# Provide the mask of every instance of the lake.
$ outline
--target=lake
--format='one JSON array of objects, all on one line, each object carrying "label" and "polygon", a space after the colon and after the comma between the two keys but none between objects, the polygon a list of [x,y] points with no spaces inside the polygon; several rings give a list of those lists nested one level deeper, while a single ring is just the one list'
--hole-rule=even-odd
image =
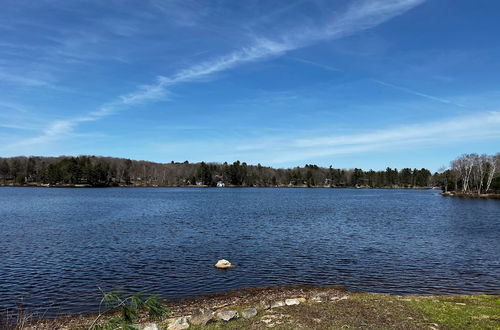
[{"label": "lake", "polygon": [[[2,187],[0,191],[0,310],[17,306],[21,302],[29,309],[44,312],[49,316],[61,313],[96,312],[101,295],[100,290],[121,289],[132,292],[142,291],[159,294],[162,298],[183,298],[241,288],[291,284],[342,285],[351,290],[406,294],[500,293],[500,201],[441,197],[439,192],[431,190],[238,188],[116,188],[94,189],[32,188]],[[226,271],[214,269],[214,264],[223,257],[238,266]]]}]

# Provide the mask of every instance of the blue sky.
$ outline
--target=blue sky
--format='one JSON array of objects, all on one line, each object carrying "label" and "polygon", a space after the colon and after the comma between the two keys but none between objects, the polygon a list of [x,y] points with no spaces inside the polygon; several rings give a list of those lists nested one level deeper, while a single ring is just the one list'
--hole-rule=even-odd
[{"label": "blue sky", "polygon": [[493,153],[500,151],[500,2],[492,0],[459,0],[221,1],[168,0],[126,1],[5,0],[0,15],[0,156],[31,155],[69,155],[92,154],[158,161],[243,161],[278,167],[290,167],[309,163],[346,168],[425,167],[436,170],[464,152]]}]

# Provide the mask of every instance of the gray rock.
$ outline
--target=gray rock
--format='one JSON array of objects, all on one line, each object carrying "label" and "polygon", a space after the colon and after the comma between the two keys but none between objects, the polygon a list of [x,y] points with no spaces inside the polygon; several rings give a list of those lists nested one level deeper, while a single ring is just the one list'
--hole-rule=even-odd
[{"label": "gray rock", "polygon": [[167,329],[170,330],[181,330],[189,328],[190,325],[189,324],[186,317],[182,317],[175,319],[168,327]]},{"label": "gray rock", "polygon": [[242,317],[247,319],[255,317],[257,314],[257,309],[255,308],[247,308],[242,311]]},{"label": "gray rock", "polygon": [[230,311],[225,311],[217,313],[217,317],[222,320],[227,322],[228,321],[235,319],[237,319],[239,316],[238,312],[237,312],[233,310],[228,310]]},{"label": "gray rock", "polygon": [[[349,296],[345,295],[341,296],[334,296],[329,299],[332,301],[338,301],[345,300],[349,298]],[[408,300],[404,300],[407,301],[411,301],[411,299],[406,299]]]},{"label": "gray rock", "polygon": [[212,321],[215,321],[213,314],[213,311],[208,309],[200,309],[194,313],[191,317],[189,321],[192,325],[203,326]]},{"label": "gray rock", "polygon": [[269,303],[270,302],[264,301],[259,302],[256,306],[255,306],[257,310],[261,311],[263,310],[267,310],[271,307]]},{"label": "gray rock", "polygon": [[310,299],[311,301],[318,302],[322,302],[327,301],[329,297],[328,293],[322,292],[323,293],[318,293],[311,296]]},{"label": "gray rock", "polygon": [[142,329],[145,330],[160,330],[160,329],[157,324],[153,323],[149,324],[148,324]]},{"label": "gray rock", "polygon": [[300,301],[297,299],[287,299],[286,298],[285,303],[287,306],[298,305],[300,304]]},{"label": "gray rock", "polygon": [[271,308],[273,308],[285,306],[285,302],[283,301],[275,301],[277,302],[273,302],[271,305]]}]

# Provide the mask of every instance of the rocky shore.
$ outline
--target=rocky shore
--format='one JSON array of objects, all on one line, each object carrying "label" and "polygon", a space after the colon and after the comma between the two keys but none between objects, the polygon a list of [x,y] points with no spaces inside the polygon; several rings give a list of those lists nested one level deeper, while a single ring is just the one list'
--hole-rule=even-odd
[{"label": "rocky shore", "polygon": [[[500,325],[500,295],[436,296],[396,296],[384,294],[364,293],[353,293],[339,287],[290,286],[292,287],[278,287],[246,289],[192,299],[166,302],[171,312],[167,317],[150,322],[145,314],[135,323],[124,329],[156,330],[161,329],[177,330],[186,329],[323,329],[350,328],[441,329],[498,329]],[[94,325],[95,315],[76,317],[64,317],[56,319],[34,321],[18,329],[88,329],[93,325],[93,329],[113,329],[106,326],[106,321],[117,315],[111,311],[105,315]]]}]

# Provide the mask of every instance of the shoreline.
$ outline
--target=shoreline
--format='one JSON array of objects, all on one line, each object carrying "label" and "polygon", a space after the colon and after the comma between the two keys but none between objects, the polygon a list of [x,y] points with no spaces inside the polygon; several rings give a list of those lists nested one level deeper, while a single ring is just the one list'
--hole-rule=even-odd
[{"label": "shoreline", "polygon": [[218,187],[203,185],[171,185],[167,186],[153,185],[127,185],[105,186],[79,185],[55,185],[33,184],[16,185],[12,184],[4,184],[0,183],[0,187],[21,188],[62,188],[81,189],[96,188],[100,189],[105,188],[189,188],[212,189],[237,188],[263,188],[267,189],[280,188],[288,188],[292,189],[297,188],[308,188],[331,189],[349,189],[372,190],[376,189],[393,190],[442,190],[435,187],[430,188],[428,187],[372,187],[364,186],[360,187],[352,186],[322,186],[318,185],[314,186],[300,185],[289,186],[291,185],[265,186],[247,186],[227,185],[223,187]]},{"label": "shoreline", "polygon": [[[279,328],[286,329],[293,328],[318,329],[335,327],[342,325],[356,328],[360,326],[389,327],[420,329],[424,325],[438,329],[442,326],[449,328],[448,320],[437,317],[450,314],[450,305],[460,311],[453,311],[454,322],[478,322],[482,324],[500,325],[500,310],[496,307],[500,301],[500,295],[477,294],[473,295],[444,295],[434,296],[410,295],[406,296],[367,292],[352,292],[341,286],[324,286],[295,285],[288,286],[248,288],[190,298],[164,301],[170,310],[169,316],[154,320],[149,320],[146,314],[142,313],[136,321],[131,325],[138,329],[199,329],[239,329],[250,328],[254,329]],[[105,328],[106,324],[120,315],[119,311],[111,311],[100,315],[93,313],[82,315],[69,315],[53,318],[28,321],[22,329],[44,330],[53,329],[87,329],[99,319],[96,324]],[[228,320],[221,319],[225,314],[236,313]]]},{"label": "shoreline", "polygon": [[445,197],[454,197],[463,198],[484,199],[500,199],[500,194],[491,193],[489,194],[466,193],[461,192],[457,192],[451,191],[453,192],[447,191],[449,192],[442,192],[441,195]]}]

